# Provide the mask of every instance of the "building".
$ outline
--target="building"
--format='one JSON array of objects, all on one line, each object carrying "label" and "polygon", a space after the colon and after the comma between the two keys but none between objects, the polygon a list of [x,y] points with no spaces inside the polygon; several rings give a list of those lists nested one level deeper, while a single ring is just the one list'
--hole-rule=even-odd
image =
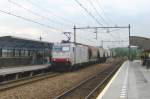
[{"label": "building", "polygon": [[51,51],[53,44],[51,43],[45,42],[32,40],[20,38],[9,36],[3,36],[5,37],[0,37],[0,68],[5,67],[15,66],[28,65],[47,64],[50,60],[51,55]]}]

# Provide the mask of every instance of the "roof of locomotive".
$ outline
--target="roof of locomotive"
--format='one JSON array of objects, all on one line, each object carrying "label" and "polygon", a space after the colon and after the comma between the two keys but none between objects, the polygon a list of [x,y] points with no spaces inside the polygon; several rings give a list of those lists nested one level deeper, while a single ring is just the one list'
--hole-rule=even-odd
[{"label": "roof of locomotive", "polygon": [[81,45],[86,46],[91,48],[94,47],[92,48],[97,48],[104,49],[96,46],[93,46],[80,43],[68,42],[64,42],[66,43],[54,43],[54,45],[73,45],[73,46],[77,45]]}]

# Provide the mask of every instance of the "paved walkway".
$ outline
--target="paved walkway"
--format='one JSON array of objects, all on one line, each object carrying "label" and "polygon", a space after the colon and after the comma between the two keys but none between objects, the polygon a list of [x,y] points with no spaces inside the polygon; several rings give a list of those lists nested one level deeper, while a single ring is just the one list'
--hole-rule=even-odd
[{"label": "paved walkway", "polygon": [[36,70],[40,69],[44,69],[48,67],[50,65],[46,64],[41,65],[27,66],[18,67],[10,68],[0,69],[0,75],[3,75],[16,73],[23,72]]},{"label": "paved walkway", "polygon": [[100,99],[150,99],[150,69],[146,69],[145,67],[141,66],[140,61],[135,61],[131,62],[128,61],[124,62],[122,66],[118,71],[115,76],[114,76],[110,82],[103,91],[97,98]]}]

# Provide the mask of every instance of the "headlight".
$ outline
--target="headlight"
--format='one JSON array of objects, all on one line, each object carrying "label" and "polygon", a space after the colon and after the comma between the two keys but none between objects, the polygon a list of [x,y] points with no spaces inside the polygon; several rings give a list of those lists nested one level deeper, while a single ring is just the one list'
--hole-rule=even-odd
[{"label": "headlight", "polygon": [[69,61],[69,58],[65,59],[68,61]]}]

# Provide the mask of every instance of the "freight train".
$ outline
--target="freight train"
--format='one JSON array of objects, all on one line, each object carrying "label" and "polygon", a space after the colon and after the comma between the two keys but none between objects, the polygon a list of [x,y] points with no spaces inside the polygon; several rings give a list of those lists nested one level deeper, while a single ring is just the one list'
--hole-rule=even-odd
[{"label": "freight train", "polygon": [[77,43],[76,44],[74,43],[56,43],[53,45],[52,52],[52,59],[51,57],[52,68],[59,69],[69,69],[76,68],[81,66],[85,66],[89,64],[91,64],[105,62],[107,58],[113,56],[113,53],[109,50],[108,50],[101,48],[85,45]]}]

